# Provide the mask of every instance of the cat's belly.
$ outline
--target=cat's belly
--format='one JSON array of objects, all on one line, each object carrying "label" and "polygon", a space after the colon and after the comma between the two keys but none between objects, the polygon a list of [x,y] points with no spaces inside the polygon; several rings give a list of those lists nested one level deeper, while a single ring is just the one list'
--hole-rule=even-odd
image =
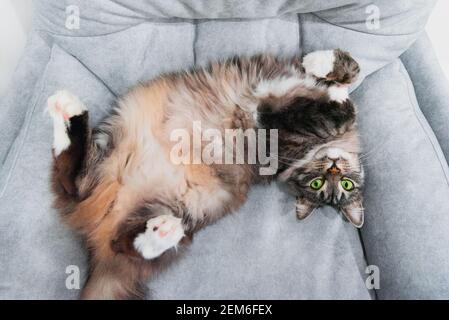
[{"label": "cat's belly", "polygon": [[182,191],[181,198],[187,209],[190,217],[195,221],[201,221],[206,220],[210,222],[215,220],[229,212],[229,208],[234,198],[231,192],[224,186],[222,181],[218,178],[214,169],[208,165],[192,165],[188,166],[184,166],[183,169],[185,175],[183,183],[185,188]]},{"label": "cat's belly", "polygon": [[[211,222],[241,204],[246,197],[246,188],[242,197],[236,197],[234,182],[250,178],[241,178],[224,181],[223,176],[235,175],[235,171],[230,167],[217,173],[213,166],[204,163],[192,165],[192,161],[180,162],[173,158],[173,148],[176,143],[172,141],[171,135],[174,129],[185,128],[188,133],[192,132],[192,119],[200,119],[205,125],[214,126],[214,122],[207,121],[201,114],[193,111],[189,114],[189,106],[183,106],[183,112],[175,112],[167,107],[167,96],[170,90],[164,81],[158,81],[149,87],[139,88],[120,101],[120,117],[117,123],[121,130],[120,138],[105,165],[110,173],[122,185],[120,193],[126,195],[121,198],[131,203],[142,203],[156,200],[170,203],[181,202],[191,220],[200,222],[204,221]],[[187,139],[184,143],[190,143],[191,139]],[[191,150],[189,145],[184,150]]]},{"label": "cat's belly", "polygon": [[175,164],[170,158],[170,154],[165,145],[158,140],[148,129],[139,140],[132,143],[127,142],[126,138],[118,145],[104,165],[121,185],[119,193],[119,205],[123,211],[127,206],[125,202],[134,203],[150,202],[155,200],[170,203],[181,202],[186,210],[183,214],[188,214],[193,222],[214,221],[230,210],[235,199],[232,194],[217,175],[212,166],[204,164]]}]

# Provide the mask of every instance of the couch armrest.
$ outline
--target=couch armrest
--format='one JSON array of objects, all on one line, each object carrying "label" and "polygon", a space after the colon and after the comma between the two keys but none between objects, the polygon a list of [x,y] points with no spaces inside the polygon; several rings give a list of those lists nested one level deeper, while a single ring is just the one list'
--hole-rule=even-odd
[{"label": "couch armrest", "polygon": [[33,104],[33,93],[39,84],[39,80],[44,71],[47,63],[50,58],[50,48],[46,42],[40,37],[33,32],[29,37],[23,55],[19,61],[10,84],[5,94],[0,97],[0,169],[5,169],[3,166],[15,140],[19,135],[26,121],[27,115]]},{"label": "couch armrest", "polygon": [[449,83],[440,66],[427,34],[423,33],[417,41],[400,57],[409,74],[413,84],[416,95],[420,108],[434,132],[448,162],[449,160]]}]

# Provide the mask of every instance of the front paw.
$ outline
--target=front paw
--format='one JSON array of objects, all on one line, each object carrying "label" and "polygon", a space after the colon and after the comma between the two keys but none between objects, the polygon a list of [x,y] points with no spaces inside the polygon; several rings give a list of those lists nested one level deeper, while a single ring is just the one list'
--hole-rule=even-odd
[{"label": "front paw", "polygon": [[304,56],[302,64],[306,74],[309,74],[317,78],[327,78],[330,73],[334,70],[334,65],[335,59],[334,50],[323,50],[319,51],[315,51],[308,54]]},{"label": "front paw", "polygon": [[302,65],[306,73],[320,79],[324,79],[342,85],[349,85],[355,81],[360,71],[359,64],[351,56],[348,52],[338,49],[333,50],[326,50],[311,52],[304,57]]},{"label": "front paw", "polygon": [[159,256],[167,250],[176,246],[184,236],[184,231],[182,223],[182,220],[171,215],[162,215],[148,220],[146,224],[146,229],[144,232],[137,235],[134,241],[134,248],[146,259],[153,259]]}]

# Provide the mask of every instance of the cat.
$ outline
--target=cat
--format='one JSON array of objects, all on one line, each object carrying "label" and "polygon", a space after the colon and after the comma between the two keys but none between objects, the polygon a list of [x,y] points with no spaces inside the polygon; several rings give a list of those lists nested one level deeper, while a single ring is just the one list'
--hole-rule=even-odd
[{"label": "cat", "polygon": [[[279,181],[287,186],[296,196],[296,216],[303,220],[319,206],[332,205],[357,228],[363,225],[362,191],[363,187],[363,169],[360,161],[355,108],[348,95],[348,87],[356,78],[361,69],[349,53],[337,49],[310,53],[304,57],[282,58],[266,54],[249,57],[236,57],[184,72],[164,75],[135,87],[118,100],[110,115],[95,128],[90,130],[88,110],[78,98],[66,90],[59,91],[49,98],[47,109],[53,121],[54,132],[52,178],[52,190],[55,195],[55,206],[69,225],[84,237],[89,252],[90,272],[81,294],[82,299],[136,299],[145,297],[145,282],[157,268],[163,266],[177,254],[175,248],[182,248],[190,242],[194,232],[238,208],[245,202],[250,186],[256,183]],[[172,133],[180,128],[192,136],[197,120],[205,129],[213,129],[220,134],[229,129],[242,130],[265,130],[257,139],[264,142],[264,147],[276,146],[274,153],[277,164],[272,174],[262,175],[263,163],[192,163],[191,145],[172,153],[179,141],[172,140]],[[183,156],[187,162],[174,163],[173,154]],[[224,141],[218,137],[213,143],[220,146]],[[252,152],[247,142],[244,146],[244,152]],[[276,139],[268,138],[270,132],[277,133]],[[231,157],[234,161],[238,154],[232,150]],[[198,146],[202,150],[206,148],[204,141]]]}]

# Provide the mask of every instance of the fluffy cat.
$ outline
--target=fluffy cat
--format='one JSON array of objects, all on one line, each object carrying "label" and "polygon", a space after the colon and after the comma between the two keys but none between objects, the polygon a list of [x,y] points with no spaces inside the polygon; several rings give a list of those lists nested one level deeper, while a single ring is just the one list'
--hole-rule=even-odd
[{"label": "fluffy cat", "polygon": [[[137,86],[119,100],[113,112],[97,127],[91,130],[88,123],[88,111],[78,98],[66,91],[59,91],[48,99],[48,109],[54,124],[52,187],[56,197],[55,204],[68,224],[84,236],[90,255],[90,274],[80,297],[87,299],[110,299],[143,298],[145,294],[145,282],[153,271],[175,255],[175,248],[188,242],[195,231],[240,207],[246,199],[250,186],[256,182],[277,180],[287,183],[297,197],[296,210],[298,218],[303,219],[319,206],[330,205],[341,211],[348,220],[358,227],[363,225],[362,193],[363,171],[359,158],[359,145],[355,121],[355,108],[348,96],[348,87],[359,73],[358,64],[349,54],[338,50],[313,52],[303,58],[281,58],[268,55],[238,57],[186,72],[165,75]],[[192,137],[197,121],[204,128],[225,134],[227,129],[246,130],[275,130],[278,139],[268,141],[263,147],[277,146],[275,157],[277,166],[271,175],[260,175],[263,163],[194,163],[191,144],[183,145],[175,154],[189,161],[173,163],[173,150],[180,144],[172,139],[172,132],[181,129]],[[264,141],[270,131],[264,131],[256,140]],[[219,137],[212,142],[220,147],[224,140]],[[203,140],[197,148],[204,151],[206,145]],[[247,142],[244,146],[244,152],[252,152]],[[237,149],[230,157],[236,161]]]}]

